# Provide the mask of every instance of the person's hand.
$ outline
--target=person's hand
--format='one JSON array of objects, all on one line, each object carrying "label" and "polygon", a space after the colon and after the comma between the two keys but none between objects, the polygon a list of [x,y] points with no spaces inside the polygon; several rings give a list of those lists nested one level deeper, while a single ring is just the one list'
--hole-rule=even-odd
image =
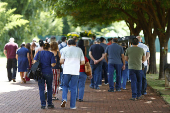
[{"label": "person's hand", "polygon": [[90,79],[92,79],[94,77],[91,75],[87,77]]},{"label": "person's hand", "polygon": [[125,65],[123,65],[122,68],[122,70],[125,70]]},{"label": "person's hand", "polygon": [[100,63],[99,62],[99,60],[94,60],[94,64]]}]

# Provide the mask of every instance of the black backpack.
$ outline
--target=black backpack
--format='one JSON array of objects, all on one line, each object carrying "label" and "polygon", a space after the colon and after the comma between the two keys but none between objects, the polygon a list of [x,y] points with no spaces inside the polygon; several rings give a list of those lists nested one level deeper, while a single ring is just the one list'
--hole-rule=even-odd
[{"label": "black backpack", "polygon": [[27,77],[33,79],[37,80],[42,79],[41,65],[40,60],[40,56],[41,52],[40,50],[37,62],[34,63],[29,71],[27,76],[29,76]]}]

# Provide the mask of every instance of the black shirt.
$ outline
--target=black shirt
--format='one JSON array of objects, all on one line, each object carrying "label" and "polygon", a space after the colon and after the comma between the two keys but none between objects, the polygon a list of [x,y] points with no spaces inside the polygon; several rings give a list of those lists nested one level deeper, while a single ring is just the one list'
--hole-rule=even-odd
[{"label": "black shirt", "polygon": [[[102,56],[103,53],[104,55],[104,49],[101,45],[97,44],[95,44],[91,46],[89,50],[90,51],[92,52],[92,55],[95,60],[99,60]],[[94,65],[94,62],[91,58],[90,63],[92,65]]]}]

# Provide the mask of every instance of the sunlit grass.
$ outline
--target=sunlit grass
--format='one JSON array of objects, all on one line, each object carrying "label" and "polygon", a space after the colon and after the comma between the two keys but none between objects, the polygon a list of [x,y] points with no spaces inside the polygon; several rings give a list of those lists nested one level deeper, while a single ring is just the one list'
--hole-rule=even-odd
[{"label": "sunlit grass", "polygon": [[147,81],[148,83],[152,88],[157,90],[165,100],[167,102],[170,104],[170,89],[166,87],[165,89],[165,80],[158,80],[158,76],[160,75],[156,74],[147,74]]}]

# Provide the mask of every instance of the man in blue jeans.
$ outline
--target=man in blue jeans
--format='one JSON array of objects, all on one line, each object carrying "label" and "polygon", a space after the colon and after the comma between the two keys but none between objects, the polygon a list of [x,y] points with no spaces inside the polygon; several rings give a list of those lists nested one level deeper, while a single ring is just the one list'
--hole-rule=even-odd
[{"label": "man in blue jeans", "polygon": [[104,60],[104,50],[102,46],[100,45],[100,41],[98,38],[96,41],[96,44],[92,45],[89,50],[89,55],[91,59],[90,62],[91,67],[92,71],[92,73],[93,79],[92,77],[90,86],[91,88],[100,89],[98,85],[99,85],[99,82],[101,79],[102,63],[103,58]]},{"label": "man in blue jeans", "polygon": [[[107,76],[108,70],[108,65],[105,59],[103,59],[102,68],[102,70],[104,75],[105,81],[105,85],[109,84],[108,83],[108,74]],[[100,44],[103,48],[105,52],[107,46],[106,43],[106,39],[103,37],[101,37],[100,40],[101,42]],[[101,79],[100,83],[102,83],[102,77],[101,75]]]},{"label": "man in blue jeans", "polygon": [[140,99],[142,98],[141,94],[142,86],[142,62],[145,61],[145,54],[143,49],[139,47],[138,46],[138,40],[139,39],[136,38],[132,39],[132,45],[134,45],[126,50],[125,58],[127,62],[128,60],[129,74],[131,77],[131,84],[132,94],[132,98],[129,100],[133,100]]},{"label": "man in blue jeans", "polygon": [[67,99],[68,87],[71,91],[70,104],[70,109],[76,109],[76,100],[77,88],[79,75],[80,65],[84,65],[85,63],[84,56],[82,50],[80,48],[76,47],[76,43],[75,40],[72,39],[68,41],[68,44],[70,47],[69,46],[65,52],[64,50],[61,56],[60,63],[63,64],[64,64],[63,69],[63,77],[64,75],[63,81],[63,85],[62,100],[61,107],[65,107],[66,105]]},{"label": "man in blue jeans", "polygon": [[[106,50],[105,51],[105,58],[107,63],[108,61],[108,65],[109,79],[109,86],[110,90],[109,88],[108,92],[114,92],[114,87],[113,80],[114,68],[116,71],[116,91],[121,91],[121,72],[122,68],[124,71],[125,67],[125,61],[123,48],[119,45],[117,44],[118,40],[117,38],[113,38],[112,43],[111,45],[107,46]],[[123,67],[122,64],[122,60],[123,62]]]}]

